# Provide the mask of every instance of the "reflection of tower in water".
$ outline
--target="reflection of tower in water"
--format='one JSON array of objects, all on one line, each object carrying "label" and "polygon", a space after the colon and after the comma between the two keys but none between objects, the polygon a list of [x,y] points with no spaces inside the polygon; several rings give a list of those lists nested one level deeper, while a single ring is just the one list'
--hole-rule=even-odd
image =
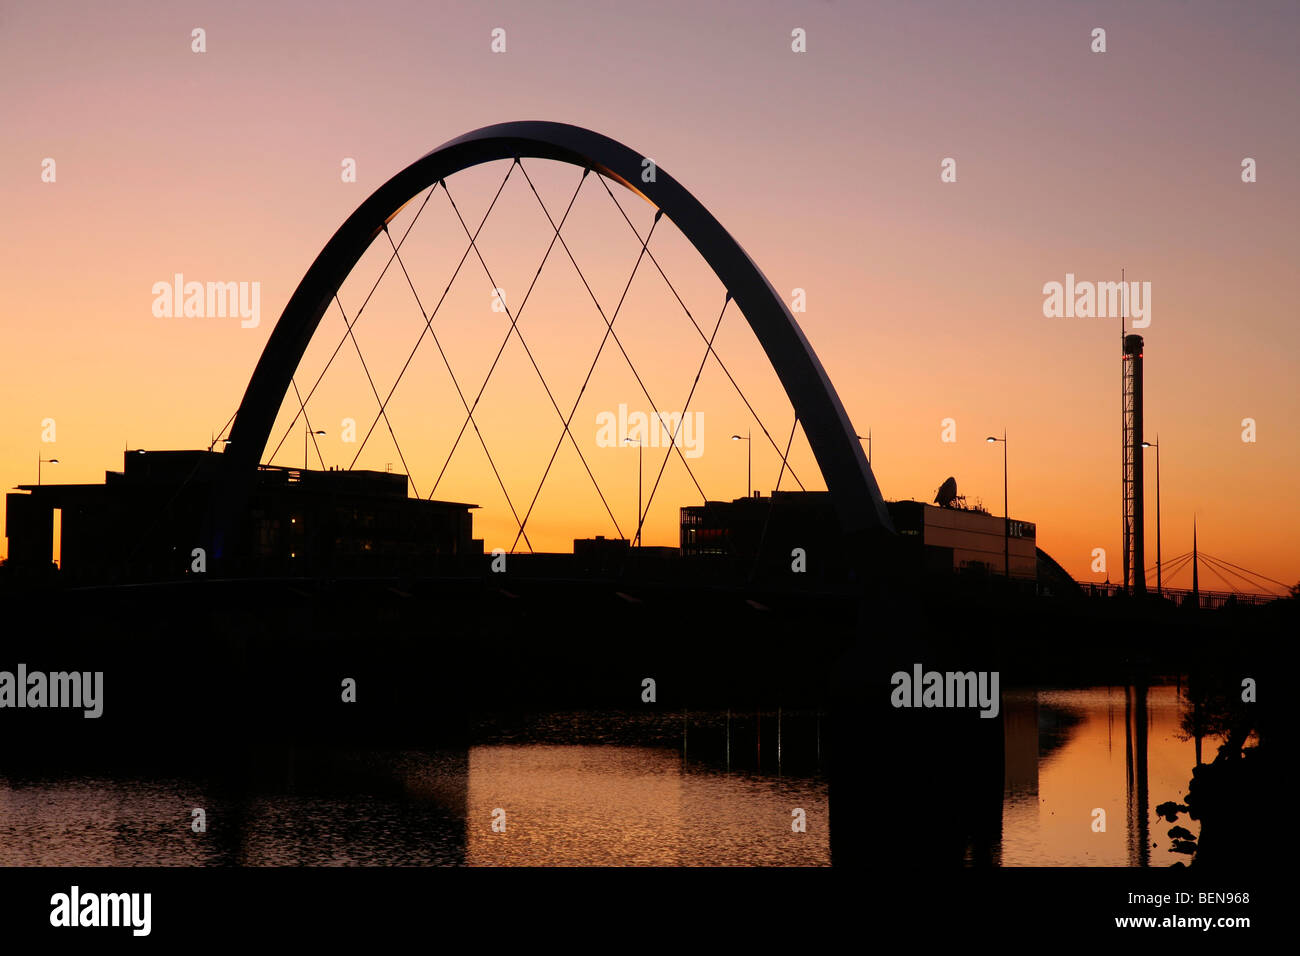
[{"label": "reflection of tower in water", "polygon": [[1129,866],[1150,866],[1150,838],[1148,814],[1149,795],[1148,780],[1148,741],[1149,735],[1147,702],[1148,690],[1145,682],[1125,687],[1125,722],[1126,738],[1125,745],[1127,831]]},{"label": "reflection of tower in water", "polygon": [[1002,708],[1004,719],[1004,788],[1007,796],[1028,798],[1037,803],[1040,754],[1038,718],[1038,701],[1036,693],[1003,695]]}]

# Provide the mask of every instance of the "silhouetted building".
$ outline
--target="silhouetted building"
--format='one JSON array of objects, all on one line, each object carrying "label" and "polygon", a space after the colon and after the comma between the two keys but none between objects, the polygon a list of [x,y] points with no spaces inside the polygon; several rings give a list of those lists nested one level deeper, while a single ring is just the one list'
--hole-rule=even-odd
[{"label": "silhouetted building", "polygon": [[[843,581],[850,575],[838,522],[828,492],[776,492],[765,498],[760,495],[728,501],[713,501],[680,509],[680,548],[683,559],[730,565],[748,576],[758,576],[806,586]],[[790,577],[797,567],[799,578]]]},{"label": "silhouetted building", "polygon": [[630,542],[624,538],[607,539],[603,535],[592,538],[574,540],[573,549],[574,563],[580,571],[591,573],[614,572],[621,571],[628,555]]},{"label": "silhouetted building", "polygon": [[[789,572],[802,553],[808,575],[831,580],[850,566],[829,492],[776,492],[769,498],[755,497],[682,508],[680,528],[682,557],[726,559],[770,572]],[[982,510],[935,506],[913,501],[886,502],[898,536],[901,560],[918,576],[960,573],[1002,575],[1004,555],[1004,520]],[[1009,524],[1010,575],[1014,579],[1037,581],[1039,568],[1035,525],[1014,519]]]},{"label": "silhouetted building", "polygon": [[1033,523],[1013,519],[1004,524],[1003,518],[978,509],[939,507],[914,501],[887,502],[895,528],[913,554],[916,566],[929,573],[967,573],[1004,575],[1004,535],[1009,553],[1009,574],[1013,579],[1036,580],[1038,576],[1036,528]]},{"label": "silhouetted building", "polygon": [[[482,542],[472,538],[471,504],[408,498],[406,475],[365,471],[317,471],[261,465],[246,513],[238,552],[225,567],[239,573],[257,575],[352,575],[433,572],[442,556],[482,553]],[[64,577],[77,582],[172,579],[192,572],[198,559],[193,550],[202,546],[214,482],[220,478],[221,454],[207,451],[128,451],[122,472],[107,472],[103,485],[48,484],[19,486],[20,492],[6,495],[10,566],[17,571],[49,568],[53,549],[53,515],[60,511],[60,564]]]}]

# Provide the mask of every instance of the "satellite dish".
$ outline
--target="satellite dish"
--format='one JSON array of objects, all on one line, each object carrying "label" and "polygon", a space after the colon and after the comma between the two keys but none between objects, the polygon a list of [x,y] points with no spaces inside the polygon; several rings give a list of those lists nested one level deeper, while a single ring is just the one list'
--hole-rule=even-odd
[{"label": "satellite dish", "polygon": [[949,477],[940,487],[934,501],[941,507],[948,508],[952,507],[957,497],[957,485],[954,477]]}]

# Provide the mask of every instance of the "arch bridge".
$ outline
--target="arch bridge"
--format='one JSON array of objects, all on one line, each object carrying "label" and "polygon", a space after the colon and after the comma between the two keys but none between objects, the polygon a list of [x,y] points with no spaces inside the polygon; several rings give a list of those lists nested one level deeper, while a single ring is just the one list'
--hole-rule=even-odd
[{"label": "arch bridge", "polygon": [[639,196],[675,225],[701,255],[745,317],[781,383],[818,464],[844,533],[893,532],[889,514],[856,433],[826,372],[786,304],[748,254],[696,197],[659,166],[652,177],[641,175],[649,162],[644,155],[596,131],[554,122],[526,121],[488,126],[459,136],[425,155],[386,181],[351,214],[317,256],[288,302],[259,359],[233,421],[222,458],[223,480],[219,482],[210,529],[214,556],[218,559],[234,542],[239,515],[249,495],[279,411],[288,394],[300,362],[329,305],[360,258],[407,203],[456,173],[492,161],[534,158],[556,161],[594,172]]}]

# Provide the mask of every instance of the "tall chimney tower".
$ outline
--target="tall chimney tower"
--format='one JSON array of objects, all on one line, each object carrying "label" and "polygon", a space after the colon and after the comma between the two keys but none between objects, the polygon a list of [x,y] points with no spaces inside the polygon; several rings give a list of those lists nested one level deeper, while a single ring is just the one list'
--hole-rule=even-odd
[{"label": "tall chimney tower", "polygon": [[1122,479],[1124,588],[1135,597],[1146,593],[1144,554],[1143,412],[1143,340],[1140,335],[1128,334],[1123,339],[1122,416]]}]

